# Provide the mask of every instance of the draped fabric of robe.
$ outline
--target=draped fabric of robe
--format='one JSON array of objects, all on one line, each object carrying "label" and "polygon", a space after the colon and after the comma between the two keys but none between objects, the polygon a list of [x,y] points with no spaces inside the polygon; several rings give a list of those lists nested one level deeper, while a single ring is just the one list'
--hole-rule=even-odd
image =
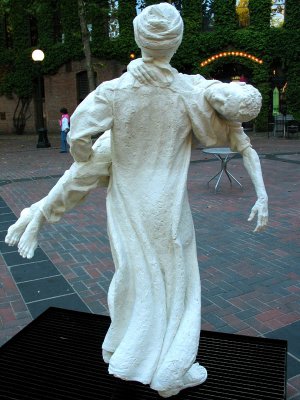
[{"label": "draped fabric of robe", "polygon": [[182,378],[194,362],[199,344],[201,307],[200,294],[200,281],[194,229],[187,193],[187,177],[191,151],[192,133],[206,146],[221,145],[230,141],[232,147],[239,150],[250,145],[247,136],[240,132],[230,138],[230,128],[205,99],[204,94],[206,89],[218,82],[206,80],[200,76],[193,77],[180,74],[170,66],[166,78],[157,67],[153,66],[153,72],[157,77],[155,84],[141,85],[129,71],[119,78],[102,84],[79,105],[71,119],[72,128],[69,139],[72,153],[76,161],[86,161],[91,153],[91,135],[111,128],[111,145],[112,169],[107,195],[107,214],[108,230],[115,271],[109,290],[108,297],[111,324],[102,346],[104,359],[109,363],[109,372],[121,378],[150,384],[153,389],[162,390],[182,385]]}]

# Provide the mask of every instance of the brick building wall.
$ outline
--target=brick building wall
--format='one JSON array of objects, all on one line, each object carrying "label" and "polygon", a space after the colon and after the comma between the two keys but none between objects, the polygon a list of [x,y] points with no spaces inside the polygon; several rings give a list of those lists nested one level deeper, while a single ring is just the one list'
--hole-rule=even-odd
[{"label": "brick building wall", "polygon": [[[17,96],[12,96],[11,98],[4,96],[0,96],[0,134],[11,134],[14,132],[13,123],[13,117],[15,109],[17,105]],[[26,131],[31,132],[35,131],[35,114],[33,102],[32,101],[29,107],[28,114],[29,118],[26,123]]]},{"label": "brick building wall", "polygon": [[[44,92],[45,94],[43,112],[44,112],[45,126],[50,134],[52,133],[59,132],[59,126],[58,121],[60,117],[59,109],[66,106],[71,116],[80,101],[80,97],[78,91],[78,74],[82,73],[85,69],[85,63],[83,59],[82,61],[73,61],[60,67],[60,68],[54,75],[44,75]],[[113,79],[120,76],[125,66],[114,60],[98,60],[94,59],[93,63],[96,74],[96,81],[97,85],[105,81]],[[0,97],[0,134],[14,134],[13,121],[13,114],[18,100],[14,97],[10,99],[4,96]],[[36,133],[36,128],[34,102],[32,101],[30,105],[28,114],[29,118],[26,124],[25,133]]]}]

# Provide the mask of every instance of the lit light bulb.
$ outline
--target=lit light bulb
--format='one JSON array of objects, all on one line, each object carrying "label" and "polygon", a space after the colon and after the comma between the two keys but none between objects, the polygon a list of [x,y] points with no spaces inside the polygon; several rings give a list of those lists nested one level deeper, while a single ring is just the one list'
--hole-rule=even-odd
[{"label": "lit light bulb", "polygon": [[43,60],[45,56],[43,51],[39,49],[37,49],[32,52],[32,59],[35,61],[43,61]]}]

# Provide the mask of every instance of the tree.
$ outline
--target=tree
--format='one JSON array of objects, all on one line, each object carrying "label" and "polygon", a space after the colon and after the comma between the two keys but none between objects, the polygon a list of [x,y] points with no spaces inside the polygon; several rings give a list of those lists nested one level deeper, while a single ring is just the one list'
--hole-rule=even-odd
[{"label": "tree", "polygon": [[[31,5],[31,1],[27,1],[26,8],[21,0],[2,0],[0,3],[0,15],[5,22],[2,31],[4,34],[0,46],[1,55],[0,68],[1,73],[0,80],[0,95],[4,95],[11,96],[13,93],[17,98],[17,104],[13,114],[13,123],[16,134],[23,134],[26,126],[26,120],[30,117],[29,110],[29,105],[32,99],[32,81],[34,73],[31,62],[30,55],[28,48],[30,44],[29,39],[30,28],[27,8]],[[9,44],[7,41],[8,27],[10,37]]]},{"label": "tree", "polygon": [[85,4],[83,0],[78,0],[78,14],[80,22],[81,33],[84,52],[88,79],[89,89],[90,92],[94,90],[96,87],[95,76],[93,68],[91,51],[90,44],[90,34],[87,27],[86,15]]},{"label": "tree", "polygon": [[[41,66],[41,73],[46,74],[54,74],[64,64],[73,60],[82,60],[85,56],[91,91],[95,88],[95,80],[91,55],[100,60],[113,59],[126,64],[129,60],[129,55],[131,51],[137,54],[139,50],[134,41],[132,23],[137,7],[138,11],[147,5],[159,3],[163,0],[25,0],[0,0],[0,84],[0,95],[16,96],[19,101],[15,116],[15,126],[16,132],[22,133],[28,113],[24,116],[27,107],[25,102],[30,102],[33,94],[33,84],[36,80],[38,71],[31,58],[31,52],[36,45],[44,51],[46,56]],[[263,94],[263,109],[257,120],[257,126],[266,129],[268,108],[270,103],[270,84],[273,70],[271,61],[277,59],[279,64],[284,66],[288,83],[286,92],[288,112],[299,118],[299,102],[300,79],[299,69],[300,47],[300,15],[299,0],[286,0],[286,21],[282,28],[270,28],[270,10],[271,0],[249,0],[250,26],[242,29],[239,27],[236,14],[236,0],[175,0],[170,2],[181,12],[185,25],[183,42],[171,62],[180,72],[191,73],[199,73],[209,78],[214,76],[214,71],[230,60],[222,58],[204,67],[199,67],[202,61],[221,51],[235,50],[244,51],[263,59],[263,64],[257,64],[250,60],[232,57],[231,62],[246,65],[252,72],[252,82]],[[112,16],[116,23],[115,35],[109,35],[109,27]],[[112,15],[110,4],[117,4]],[[92,24],[92,34],[86,28]]]}]

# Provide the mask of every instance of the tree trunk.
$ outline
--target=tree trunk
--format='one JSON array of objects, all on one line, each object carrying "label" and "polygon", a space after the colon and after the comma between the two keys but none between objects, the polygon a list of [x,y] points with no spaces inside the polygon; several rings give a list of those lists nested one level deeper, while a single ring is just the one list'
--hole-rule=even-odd
[{"label": "tree trunk", "polygon": [[85,5],[83,0],[78,0],[78,13],[80,21],[81,30],[83,47],[85,56],[86,65],[89,87],[89,92],[93,91],[96,87],[95,77],[92,64],[92,59],[90,45],[90,35],[87,26],[85,15]]},{"label": "tree trunk", "polygon": [[26,121],[30,118],[31,114],[29,113],[28,112],[31,99],[31,98],[18,97],[18,101],[13,115],[13,123],[15,130],[15,131],[18,135],[22,135],[25,131]]}]

